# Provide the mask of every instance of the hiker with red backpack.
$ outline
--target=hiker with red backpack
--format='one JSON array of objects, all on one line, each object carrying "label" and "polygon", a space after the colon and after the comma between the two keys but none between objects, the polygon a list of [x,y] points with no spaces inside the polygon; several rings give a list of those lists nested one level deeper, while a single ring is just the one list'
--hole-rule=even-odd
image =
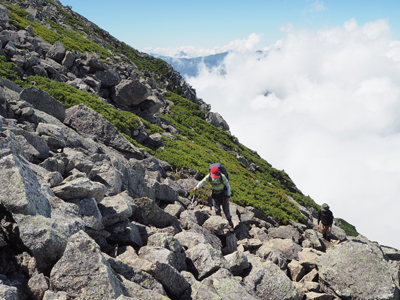
[{"label": "hiker with red backpack", "polygon": [[217,215],[221,216],[221,206],[228,221],[231,228],[233,228],[233,224],[230,213],[229,204],[231,192],[228,175],[226,170],[221,164],[217,163],[217,164],[210,165],[209,169],[210,173],[205,176],[198,184],[193,190],[195,191],[203,186],[208,182],[211,184],[212,192],[212,200],[215,211]]}]

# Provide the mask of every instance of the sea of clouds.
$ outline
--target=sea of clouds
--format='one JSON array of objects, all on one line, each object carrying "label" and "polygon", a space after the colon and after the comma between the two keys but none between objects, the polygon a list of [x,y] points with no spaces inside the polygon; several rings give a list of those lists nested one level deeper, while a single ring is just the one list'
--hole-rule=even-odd
[{"label": "sea of clouds", "polygon": [[219,112],[227,121],[231,129],[231,133],[239,138],[240,142],[255,150],[276,168],[285,170],[305,195],[309,195],[319,204],[328,203],[335,216],[342,218],[356,226],[357,230],[371,240],[400,249],[399,229],[400,191],[400,41],[393,40],[387,20],[380,20],[362,25],[351,19],[342,26],[318,31],[286,25],[282,28],[286,36],[274,45],[264,49],[264,54],[255,51],[262,36],[253,33],[247,40],[235,41],[220,49],[232,50],[221,65],[212,69],[202,68],[198,76],[187,79],[199,96],[212,105],[212,111]]}]

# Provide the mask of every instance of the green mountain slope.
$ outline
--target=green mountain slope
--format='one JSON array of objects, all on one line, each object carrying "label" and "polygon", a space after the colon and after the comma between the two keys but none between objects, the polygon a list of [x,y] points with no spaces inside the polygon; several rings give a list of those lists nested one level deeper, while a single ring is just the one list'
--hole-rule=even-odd
[{"label": "green mountain slope", "polygon": [[[235,137],[206,122],[205,115],[198,104],[192,102],[185,98],[181,87],[168,76],[174,70],[164,61],[140,52],[113,37],[81,16],[49,0],[44,0],[56,8],[57,18],[63,18],[68,26],[61,26],[50,18],[46,18],[47,27],[35,22],[31,22],[26,19],[28,12],[12,4],[3,3],[10,12],[10,21],[18,30],[31,26],[36,34],[49,43],[62,42],[66,50],[77,52],[95,52],[105,61],[114,61],[116,54],[124,61],[137,67],[141,75],[155,80],[156,84],[167,89],[167,99],[173,102],[169,113],[159,116],[170,122],[178,131],[174,139],[163,137],[165,147],[154,150],[146,148],[147,152],[162,160],[167,161],[177,171],[183,167],[187,167],[200,171],[201,175],[207,174],[209,163],[221,162],[229,172],[232,189],[232,201],[242,206],[252,206],[264,212],[283,224],[287,224],[290,219],[296,222],[307,223],[305,218],[287,196],[291,197],[301,205],[319,210],[319,205],[312,199],[301,192],[285,172],[275,169],[255,152],[238,142]],[[97,95],[78,90],[64,83],[37,76],[22,77],[14,63],[7,61],[0,55],[0,76],[13,81],[23,87],[29,87],[33,81],[37,88],[44,90],[68,107],[82,103],[95,110],[104,116],[136,146],[145,148],[134,139],[133,132],[143,124],[149,134],[165,132],[162,128],[143,119],[129,111],[117,110],[99,100]],[[250,169],[238,161],[237,155],[243,157],[256,168]],[[355,228],[348,223],[342,222],[347,224],[344,228],[349,234],[356,235]]]}]

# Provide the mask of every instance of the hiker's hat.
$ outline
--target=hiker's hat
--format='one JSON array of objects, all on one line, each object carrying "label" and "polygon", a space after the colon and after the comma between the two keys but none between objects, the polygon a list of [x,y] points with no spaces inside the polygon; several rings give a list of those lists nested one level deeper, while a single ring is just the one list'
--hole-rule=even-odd
[{"label": "hiker's hat", "polygon": [[329,205],[327,203],[323,203],[325,204],[322,204],[321,208],[323,208],[321,209],[325,211],[329,210]]},{"label": "hiker's hat", "polygon": [[219,168],[217,166],[213,166],[210,171],[211,172],[210,176],[212,177],[210,178],[219,178]]}]

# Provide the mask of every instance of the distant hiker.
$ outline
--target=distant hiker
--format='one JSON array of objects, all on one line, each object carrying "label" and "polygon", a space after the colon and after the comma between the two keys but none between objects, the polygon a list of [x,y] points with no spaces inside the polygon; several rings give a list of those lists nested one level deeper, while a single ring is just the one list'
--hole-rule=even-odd
[{"label": "distant hiker", "polygon": [[212,199],[214,208],[217,215],[221,216],[221,204],[225,215],[229,223],[229,226],[233,228],[233,224],[231,218],[229,204],[231,194],[231,190],[228,178],[220,171],[220,167],[216,166],[212,166],[210,169],[210,173],[205,176],[198,184],[193,190],[195,191],[203,186],[208,182],[210,182],[212,190]]},{"label": "distant hiker", "polygon": [[329,205],[325,203],[321,206],[321,210],[318,213],[318,229],[320,229],[320,221],[321,223],[321,233],[323,234],[323,238],[328,241],[332,240],[331,239],[330,235],[331,235],[332,226],[334,217],[333,216],[332,212],[330,211],[329,206]]}]

